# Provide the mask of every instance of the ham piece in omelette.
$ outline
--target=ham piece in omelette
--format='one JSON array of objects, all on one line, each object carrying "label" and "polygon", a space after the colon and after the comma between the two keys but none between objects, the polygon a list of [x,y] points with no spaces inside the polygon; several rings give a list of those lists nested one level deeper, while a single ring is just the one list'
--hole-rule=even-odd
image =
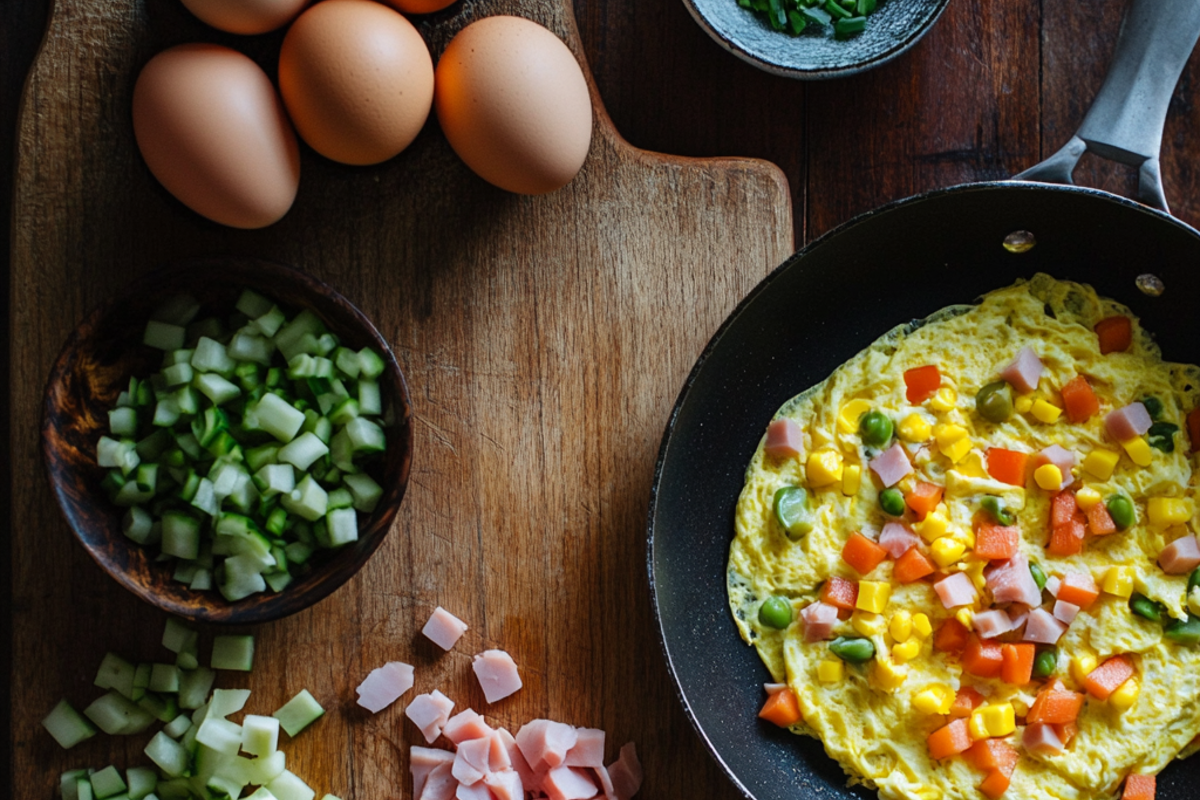
[{"label": "ham piece in omelette", "polygon": [[975,305],[946,308],[923,321],[897,327],[777,411],[747,469],[729,553],[727,588],[733,619],[744,640],[758,649],[772,687],[758,725],[778,724],[819,739],[853,784],[865,784],[887,800],[1038,798],[1069,800],[1152,798],[1157,772],[1200,747],[1200,527],[1195,500],[1200,424],[1200,367],[1164,361],[1151,335],[1128,309],[1085,286],[1039,276],[987,294]]}]

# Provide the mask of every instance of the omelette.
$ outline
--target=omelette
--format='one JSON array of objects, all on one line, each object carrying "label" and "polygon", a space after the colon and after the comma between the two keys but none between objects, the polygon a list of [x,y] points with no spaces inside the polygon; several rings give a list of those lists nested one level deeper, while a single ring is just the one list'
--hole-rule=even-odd
[{"label": "omelette", "polygon": [[1153,338],[1128,309],[1085,286],[1040,275],[985,295],[977,304],[946,308],[923,321],[897,327],[777,411],[749,464],[737,508],[726,577],[733,622],[773,675],[761,717],[817,739],[850,777],[888,799],[1058,798],[1065,800],[1153,797],[1155,774],[1200,747],[1200,528],[1194,496],[1200,431],[1200,367],[1164,362]]}]

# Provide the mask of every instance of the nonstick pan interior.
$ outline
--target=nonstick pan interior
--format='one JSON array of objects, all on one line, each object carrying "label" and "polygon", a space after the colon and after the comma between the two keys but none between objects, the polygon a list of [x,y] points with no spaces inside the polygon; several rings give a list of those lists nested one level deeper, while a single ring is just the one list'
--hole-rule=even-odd
[{"label": "nonstick pan interior", "polygon": [[[1158,340],[1168,361],[1200,361],[1200,233],[1171,217],[1103,192],[1069,187],[1003,182],[956,187],[905,200],[859,217],[818,240],[780,266],[743,301],[709,343],[680,394],[662,443],[649,514],[648,568],[663,650],[686,712],[712,753],[746,796],[758,800],[876,796],[873,791],[845,788],[846,777],[815,740],[790,734],[755,718],[769,675],[752,648],[742,643],[728,611],[724,578],[734,510],[746,466],[774,412],[790,397],[824,379],[838,366],[895,325],[923,317],[950,304],[972,302],[982,294],[1040,272],[1093,285],[1099,293],[1129,305]],[[1193,800],[1200,775],[1200,760],[1175,762],[1158,777],[1158,800]],[[1034,233],[1037,246],[1018,255],[1001,246],[1007,235],[1020,229]],[[1166,289],[1154,298],[1136,288],[1137,277],[1146,273],[1158,275]]]}]

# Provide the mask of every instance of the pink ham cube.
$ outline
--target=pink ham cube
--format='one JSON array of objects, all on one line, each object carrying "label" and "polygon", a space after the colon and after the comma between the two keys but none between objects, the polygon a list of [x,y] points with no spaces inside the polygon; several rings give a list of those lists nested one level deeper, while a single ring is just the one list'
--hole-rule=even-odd
[{"label": "pink ham cube", "polygon": [[471,784],[459,784],[454,795],[455,800],[494,800],[490,791],[486,784],[481,781]]},{"label": "pink ham cube", "polygon": [[451,761],[437,766],[429,773],[423,785],[419,795],[413,795],[420,800],[454,800],[456,790],[459,784],[452,774],[452,764],[453,754],[447,754],[451,756]]},{"label": "pink ham cube", "polygon": [[1057,599],[1053,608],[1053,617],[1069,626],[1078,614],[1080,610],[1080,606]]},{"label": "pink ham cube", "polygon": [[576,743],[568,752],[564,763],[568,766],[597,768],[603,766],[605,739],[605,731],[598,729],[576,728],[577,739]]},{"label": "pink ham cube", "polygon": [[551,800],[589,800],[596,797],[599,791],[588,770],[566,766],[565,764],[549,770],[542,782],[541,789]]},{"label": "pink ham cube", "polygon": [[617,761],[608,766],[608,774],[613,786],[614,794],[617,800],[629,800],[639,791],[643,778],[643,771],[637,756],[634,742],[630,742],[622,746]]},{"label": "pink ham cube", "polygon": [[870,461],[869,467],[877,476],[884,487],[891,487],[913,472],[913,468],[906,452],[899,442],[895,442],[889,449]]},{"label": "pink ham cube", "polygon": [[496,735],[503,743],[513,768],[521,779],[523,786],[531,788],[540,783],[540,779],[530,767],[511,733],[506,728],[501,728],[496,731]]},{"label": "pink ham cube", "polygon": [[430,775],[437,767],[445,765],[449,775],[454,759],[454,754],[448,751],[415,746],[410,749],[410,770],[413,776],[414,785],[413,798],[420,798],[426,783]]},{"label": "pink ham cube", "polygon": [[778,419],[771,422],[768,426],[764,451],[768,457],[776,459],[791,458],[799,455],[803,447],[803,433],[801,427],[791,419]]},{"label": "pink ham cube", "polygon": [[898,559],[912,547],[919,545],[919,539],[907,526],[894,522],[889,522],[884,525],[879,537],[878,544],[886,550],[893,559]]},{"label": "pink ham cube", "polygon": [[1162,550],[1159,556],[1158,561],[1164,572],[1171,574],[1185,574],[1200,566],[1200,543],[1195,535],[1190,535],[1175,540]]},{"label": "pink ham cube", "polygon": [[1029,613],[1023,637],[1023,641],[1047,644],[1056,644],[1068,627],[1049,612],[1042,608],[1035,608]]},{"label": "pink ham cube", "polygon": [[518,773],[511,769],[505,769],[492,772],[484,777],[484,783],[496,800],[524,800],[524,786]]},{"label": "pink ham cube", "polygon": [[1043,363],[1031,347],[1026,346],[1022,348],[1014,361],[1001,371],[1000,377],[1009,383],[1021,393],[1026,394],[1036,389],[1044,368]]},{"label": "pink ham cube", "polygon": [[432,743],[441,733],[449,718],[454,706],[454,702],[437,690],[431,693],[419,695],[411,701],[405,711],[406,716],[417,725],[428,743]]},{"label": "pink ham cube", "polygon": [[477,783],[490,771],[489,760],[492,740],[490,736],[482,738],[465,740],[458,746],[451,773],[460,784],[469,785]]},{"label": "pink ham cube", "polygon": [[450,651],[468,628],[466,624],[439,605],[434,611],[422,630],[422,634],[446,651]]},{"label": "pink ham cube", "polygon": [[414,685],[414,668],[410,665],[399,662],[388,662],[384,666],[371,671],[367,677],[357,688],[358,704],[373,713],[377,713],[391,704]]},{"label": "pink ham cube", "polygon": [[523,687],[515,662],[505,651],[493,649],[474,656],[472,667],[488,702],[493,703],[509,696]]},{"label": "pink ham cube", "polygon": [[462,742],[472,739],[486,738],[493,732],[492,728],[486,724],[482,717],[473,710],[468,708],[449,719],[443,729],[443,735],[453,743],[459,746]]},{"label": "pink ham cube", "polygon": [[1146,433],[1152,425],[1152,418],[1142,402],[1136,402],[1111,412],[1105,417],[1105,424],[1106,430],[1111,437],[1118,442],[1126,442]]},{"label": "pink ham cube", "polygon": [[577,739],[576,730],[572,726],[546,719],[538,719],[523,725],[516,735],[515,740],[532,772],[537,773],[562,765],[569,750],[575,746]]},{"label": "pink ham cube", "polygon": [[977,599],[978,593],[970,578],[964,573],[959,572],[951,575],[934,584],[934,588],[946,609],[969,605]]}]

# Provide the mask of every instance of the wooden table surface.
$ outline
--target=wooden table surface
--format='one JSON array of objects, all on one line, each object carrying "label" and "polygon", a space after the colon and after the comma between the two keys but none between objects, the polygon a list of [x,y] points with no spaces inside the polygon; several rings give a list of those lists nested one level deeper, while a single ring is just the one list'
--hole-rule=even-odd
[{"label": "wooden table surface", "polygon": [[[333,283],[377,321],[409,377],[418,425],[412,485],[390,539],[359,577],[310,611],[258,628],[259,665],[251,676],[223,676],[221,685],[253,688],[249,710],[266,713],[306,685],[332,713],[286,747],[293,767],[318,790],[358,800],[409,797],[406,750],[421,741],[397,706],[373,718],[354,708],[352,689],[370,669],[394,658],[417,665],[417,692],[439,688],[505,726],[542,716],[609,730],[610,748],[633,739],[644,761],[646,798],[737,797],[686,721],[660,657],[644,571],[645,515],[659,437],[681,382],[709,336],[742,295],[796,246],[879,204],[939,186],[1008,177],[1056,150],[1070,137],[1102,79],[1125,4],[998,0],[956,0],[917,47],[884,68],[853,78],[807,85],[759,73],[723,51],[694,24],[678,0],[578,0],[574,7],[532,0],[471,0],[421,27],[436,53],[467,17],[504,12],[531,15],[565,37],[586,61],[618,136],[601,113],[590,162],[572,188],[533,202],[486,188],[457,164],[432,121],[411,151],[373,173],[340,168],[305,151],[301,195],[285,222],[261,232],[231,232],[199,220],[160,191],[135,159],[125,112],[135,67],[167,43],[204,38],[238,45],[269,63],[277,36],[247,44],[205,29],[172,0],[55,0],[62,38],[51,38],[20,114],[17,93],[43,33],[48,2],[0,3],[0,149],[18,159],[0,166],[0,212],[15,220],[0,248],[10,255],[3,299],[10,332],[3,354],[5,504],[11,532],[8,632],[12,691],[8,740],[13,798],[50,798],[63,768],[140,764],[145,737],[97,738],[64,754],[37,722],[63,696],[80,708],[98,694],[90,682],[106,648],[139,660],[161,659],[162,616],[114,585],[74,543],[46,487],[36,446],[41,386],[61,342],[82,315],[158,262],[232,252],[288,260]],[[1200,158],[1193,58],[1175,95],[1161,159],[1173,213],[1194,226],[1200,222]],[[501,646],[516,656],[527,686],[520,694],[488,708],[469,673],[470,654]],[[460,614],[472,628],[455,652],[441,656],[415,633],[438,603]],[[1086,157],[1075,177],[1082,183],[1129,194],[1134,171]],[[749,156],[771,162],[661,159],[643,150],[693,157]]]}]

